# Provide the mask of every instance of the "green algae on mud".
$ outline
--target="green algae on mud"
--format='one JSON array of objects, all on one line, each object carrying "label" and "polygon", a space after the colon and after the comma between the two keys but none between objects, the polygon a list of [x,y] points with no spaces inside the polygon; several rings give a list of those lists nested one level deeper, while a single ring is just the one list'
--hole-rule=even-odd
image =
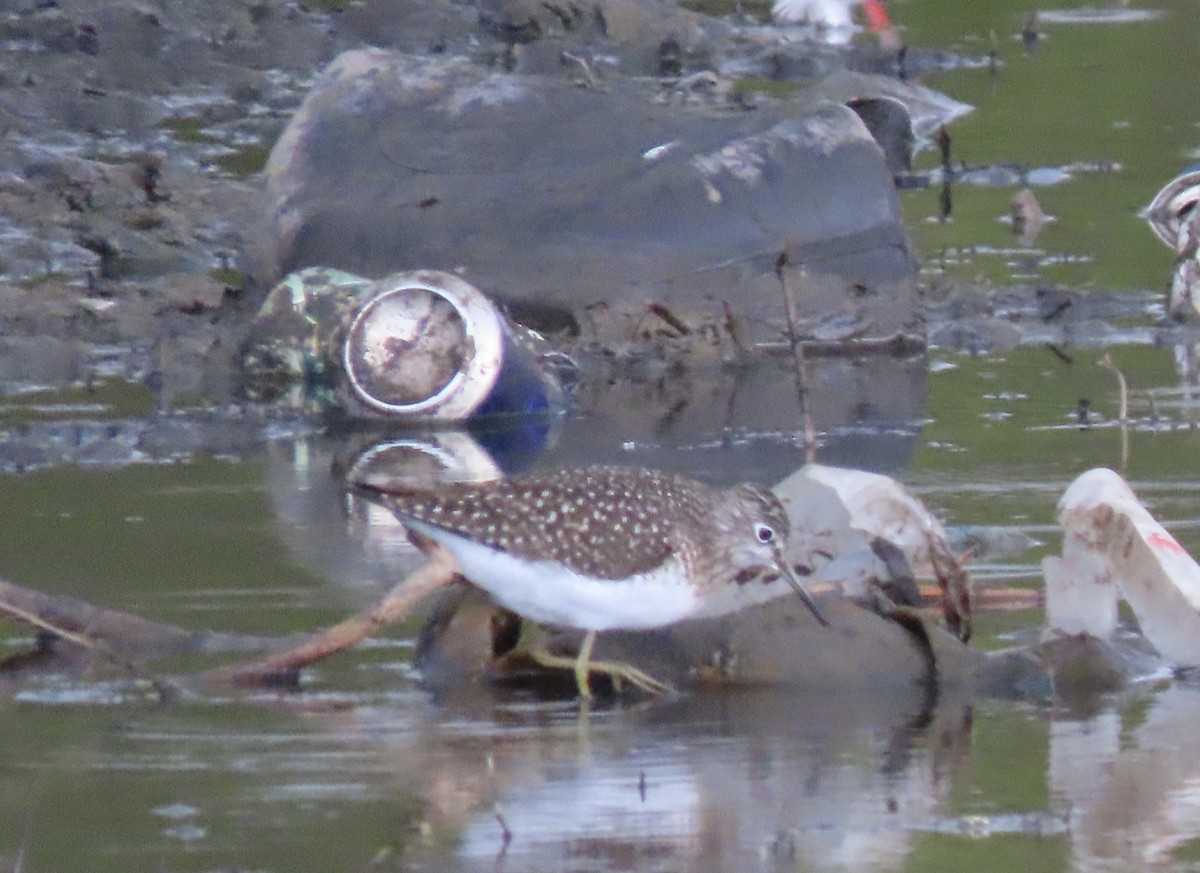
[{"label": "green algae on mud", "polygon": [[[1018,37],[1031,11],[1021,0],[1004,0],[986,4],[911,3],[896,11],[911,46],[942,46],[983,55],[994,49],[1000,64],[994,77],[986,67],[953,70],[927,77],[925,83],[975,107],[975,111],[951,126],[953,168],[1009,164],[1026,170],[1065,167],[1072,177],[1056,184],[1033,187],[1042,207],[1052,218],[1033,244],[1015,252],[1011,229],[1001,221],[1010,213],[1010,201],[1022,185],[992,189],[958,184],[953,190],[953,219],[939,223],[938,187],[902,194],[903,211],[931,272],[941,272],[942,252],[954,255],[944,274],[969,281],[982,277],[1002,285],[1012,281],[1017,270],[1025,280],[1089,288],[1166,288],[1172,259],[1138,215],[1158,189],[1195,158],[1191,91],[1179,75],[1177,59],[1191,53],[1200,38],[1200,18],[1190,0],[1165,0],[1154,7],[1163,14],[1119,23],[1035,23],[1045,38],[1027,52]],[[935,150],[920,155],[917,164],[930,169],[940,160]]]},{"label": "green algae on mud", "polygon": [[117,419],[146,414],[155,409],[155,397],[153,391],[143,384],[123,379],[101,379],[89,383],[9,392],[0,390],[0,426],[12,426],[36,420],[77,418],[84,414],[89,418]]}]

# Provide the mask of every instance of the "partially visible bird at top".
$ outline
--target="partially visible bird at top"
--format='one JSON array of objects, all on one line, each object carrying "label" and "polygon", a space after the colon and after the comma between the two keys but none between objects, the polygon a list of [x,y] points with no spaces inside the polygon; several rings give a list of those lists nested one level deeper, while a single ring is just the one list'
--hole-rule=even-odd
[{"label": "partially visible bird at top", "polygon": [[809,24],[822,33],[827,42],[836,43],[848,42],[851,36],[860,29],[854,21],[853,7],[862,5],[868,31],[895,38],[889,16],[881,0],[774,0],[772,8],[772,19],[779,24]]}]

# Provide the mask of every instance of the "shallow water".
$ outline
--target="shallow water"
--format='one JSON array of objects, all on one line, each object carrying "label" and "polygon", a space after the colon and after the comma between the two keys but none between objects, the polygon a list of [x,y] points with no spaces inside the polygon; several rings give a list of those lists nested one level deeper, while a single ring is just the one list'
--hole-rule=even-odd
[{"label": "shallow water", "polygon": [[[994,73],[986,66],[950,71],[926,81],[977,109],[952,125],[952,167],[1007,169],[997,184],[966,183],[954,186],[952,220],[940,222],[939,187],[907,194],[903,201],[909,226],[925,256],[927,274],[970,280],[980,276],[1006,283],[1017,277],[1026,281],[1087,287],[1164,289],[1171,256],[1137,215],[1164,183],[1198,158],[1197,120],[1183,66],[1200,41],[1200,17],[1190,0],[1123,3],[1038,3],[1037,41],[1029,51],[1019,37],[1034,5],[1001,0],[980,4],[948,4],[912,0],[892,7],[912,44],[949,46],[984,59],[994,48],[999,64]],[[1007,220],[1013,195],[1026,183],[1012,180],[1023,173],[1050,220],[1031,243],[1015,242]],[[939,161],[936,149],[924,153],[918,164],[933,168]]]},{"label": "shallow water", "polygon": [[[1194,811],[1200,688],[1180,682],[1070,703],[941,700],[931,711],[921,696],[763,691],[705,695],[645,705],[600,705],[584,719],[575,705],[475,689],[448,699],[422,692],[407,666],[415,624],[310,671],[300,692],[159,703],[145,685],[121,676],[0,679],[0,867],[27,870],[735,870],[755,869],[1192,870],[1200,864]],[[366,603],[416,559],[387,529],[356,524],[330,470],[350,468],[380,449],[370,436],[325,437],[305,423],[214,412],[158,416],[145,389],[101,381],[93,391],[1,391],[0,578],[193,627],[279,633],[325,626]],[[1184,367],[1192,346],[1150,343],[1155,311],[1130,310],[1121,334],[1081,321],[1075,332],[982,357],[934,349],[925,360],[875,367],[839,362],[814,370],[814,415],[825,441],[819,460],[885,470],[911,486],[947,523],[1002,526],[1040,541],[1028,550],[982,558],[974,568],[978,586],[1039,586],[1038,560],[1059,548],[1053,506],[1069,481],[1093,465],[1117,467],[1186,547],[1200,552],[1200,392]],[[1135,214],[1200,141],[1180,67],[1200,39],[1200,10],[1181,0],[1124,23],[1076,23],[1077,14],[1046,16],[1036,54],[1014,40],[1028,9],[1019,3],[938,4],[916,0],[891,6],[913,42],[987,53],[993,30],[1003,63],[993,88],[986,68],[952,71],[928,82],[980,107],[953,127],[956,160],[1047,168],[1104,162],[1121,165],[1035,189],[1055,221],[1019,253],[1001,219],[1016,187],[955,186],[953,221],[937,223],[937,191],[906,192],[903,204],[932,276],[1054,282],[1124,289],[1164,288],[1171,258]],[[494,433],[478,444],[439,433],[433,448],[464,463],[517,469],[603,461],[677,468],[711,480],[778,479],[804,460],[789,441],[795,413],[788,368],[780,366],[679,386],[625,387],[587,417],[547,429],[544,453]],[[977,644],[996,649],[1041,623],[1037,610],[983,613]],[[1119,426],[1115,375],[1095,363],[1108,351],[1131,383],[1129,422]],[[28,631],[5,624],[0,639],[13,652],[28,643]],[[391,436],[388,450],[413,452],[402,437]]]},{"label": "shallow water", "polygon": [[[407,666],[414,624],[366,648],[318,665],[298,693],[158,703],[148,688],[122,676],[7,679],[0,704],[6,742],[0,748],[0,856],[27,869],[479,869],[531,870],[934,869],[947,864],[974,869],[1126,869],[1144,862],[1185,871],[1195,840],[1189,808],[1200,690],[1184,683],[1071,703],[943,700],[930,711],[920,695],[767,691],[702,695],[663,703],[600,705],[584,719],[573,702],[544,703],[522,694],[473,690],[445,699],[422,692]],[[0,524],[7,533],[0,577],[188,626],[278,633],[327,625],[368,601],[415,560],[384,527],[363,543],[330,470],[362,456],[364,435],[340,441],[276,423],[268,430],[239,422],[195,442],[200,451],[160,451],[148,428],[121,420],[145,459],[137,463],[56,464],[0,478]],[[1044,545],[978,562],[977,585],[1038,586],[1037,560],[1059,546],[1053,506],[1070,478],[1093,465],[1118,466],[1187,547],[1200,550],[1199,480],[1194,471],[1200,404],[1180,402],[1173,350],[1129,345],[1109,348],[1133,383],[1128,426],[1115,425],[1115,378],[1094,364],[1104,349],[1074,349],[1070,365],[1043,345],[982,357],[933,351],[925,406],[902,426],[869,432],[867,445],[891,438],[906,448],[889,468],[949,521],[1022,530]],[[600,438],[589,421],[569,423],[544,463],[553,465],[613,457],[647,465],[670,453],[678,466],[719,479],[722,456],[737,470],[772,440],[762,433],[719,451],[720,430],[668,435],[665,449],[635,419],[633,431]],[[983,613],[978,645],[998,648],[1041,621],[1036,611]],[[10,627],[5,638],[14,651],[27,641],[27,631]],[[1077,421],[1078,398],[1093,401],[1087,427]],[[777,437],[773,452],[794,451]]]}]

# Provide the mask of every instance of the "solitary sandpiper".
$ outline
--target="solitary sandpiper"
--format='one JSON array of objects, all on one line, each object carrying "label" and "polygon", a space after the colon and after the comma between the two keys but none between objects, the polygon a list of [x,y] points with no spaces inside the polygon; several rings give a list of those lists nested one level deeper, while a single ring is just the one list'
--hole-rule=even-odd
[{"label": "solitary sandpiper", "polygon": [[677,475],[638,469],[602,467],[566,470],[480,484],[451,484],[436,489],[357,483],[359,490],[389,506],[420,548],[439,543],[453,556],[463,575],[509,609],[535,622],[587,630],[578,657],[572,661],[541,656],[542,663],[572,664],[581,696],[589,697],[588,670],[604,672],[650,691],[665,690],[664,684],[627,665],[590,662],[591,652],[598,630],[659,628],[687,618],[722,615],[794,590],[823,625],[827,622],[785,558],[787,515],[770,490],[749,484],[722,490]]}]

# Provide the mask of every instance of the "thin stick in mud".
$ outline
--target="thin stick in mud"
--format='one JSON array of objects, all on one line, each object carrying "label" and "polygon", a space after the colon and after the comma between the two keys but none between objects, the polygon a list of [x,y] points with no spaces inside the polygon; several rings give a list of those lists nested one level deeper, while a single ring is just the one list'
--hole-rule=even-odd
[{"label": "thin stick in mud", "polygon": [[[808,391],[805,370],[804,350],[799,336],[794,302],[784,268],[791,262],[789,249],[785,248],[777,257],[775,263],[776,275],[779,280],[786,318],[789,345],[792,355],[799,411],[803,433],[803,448],[807,462],[812,463],[815,457],[816,442],[814,425],[808,409],[807,398]],[[803,264],[797,264],[798,268],[803,272]]]}]

